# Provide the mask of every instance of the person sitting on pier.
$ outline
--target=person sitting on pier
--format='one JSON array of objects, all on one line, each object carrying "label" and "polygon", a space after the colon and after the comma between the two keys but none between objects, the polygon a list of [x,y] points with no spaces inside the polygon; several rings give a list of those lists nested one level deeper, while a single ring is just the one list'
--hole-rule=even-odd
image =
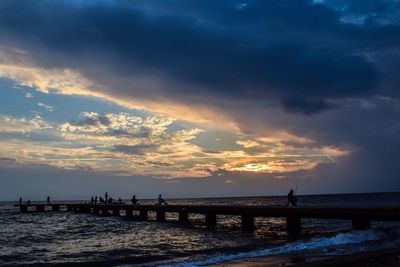
[{"label": "person sitting on pier", "polygon": [[118,203],[121,204],[122,204],[122,200],[119,196]]},{"label": "person sitting on pier", "polygon": [[110,197],[108,199],[108,204],[112,204],[113,203],[113,199],[114,198]]},{"label": "person sitting on pier", "polygon": [[164,205],[162,204],[167,205],[168,205],[162,197],[162,196],[160,193],[158,197],[157,204],[155,205]]},{"label": "person sitting on pier", "polygon": [[294,194],[294,190],[292,188],[288,194],[288,201],[287,206],[297,206],[297,198]]},{"label": "person sitting on pier", "polygon": [[31,202],[30,199],[28,199],[27,204],[28,205],[30,205]]},{"label": "person sitting on pier", "polygon": [[50,203],[50,197],[48,195],[47,199],[47,203]]},{"label": "person sitting on pier", "polygon": [[131,200],[131,201],[133,205],[137,205],[138,204],[138,200],[136,199],[136,195],[133,195],[132,199]]}]

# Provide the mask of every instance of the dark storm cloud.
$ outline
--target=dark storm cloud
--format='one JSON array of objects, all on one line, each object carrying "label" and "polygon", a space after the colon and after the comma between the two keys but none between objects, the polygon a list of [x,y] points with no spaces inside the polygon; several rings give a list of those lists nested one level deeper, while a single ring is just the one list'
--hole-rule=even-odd
[{"label": "dark storm cloud", "polygon": [[310,99],[294,98],[288,98],[290,99],[285,99],[282,101],[282,105],[286,111],[297,113],[302,113],[306,115],[308,115],[319,112],[326,109],[335,107],[331,104],[321,99],[314,100]]},{"label": "dark storm cloud", "polygon": [[[266,99],[274,99],[288,111],[312,114],[331,107],[325,99],[375,94],[379,87],[380,73],[376,66],[365,56],[369,51],[390,49],[400,42],[400,25],[358,25],[342,23],[340,19],[342,14],[330,5],[314,4],[310,1],[250,1],[245,3],[229,1],[149,1],[137,4],[125,1],[116,1],[80,4],[73,2],[45,1],[1,1],[0,6],[0,42],[28,51],[39,66],[46,67],[64,67],[77,69],[89,78],[105,86],[101,89],[118,96],[147,99],[160,97],[189,102],[199,97],[206,101],[217,97],[223,101],[242,99],[261,102]],[[152,81],[157,79],[161,85],[155,88],[142,82],[139,88],[133,80],[144,77]]]},{"label": "dark storm cloud", "polygon": [[396,16],[398,16],[400,7],[400,2],[391,0],[322,0],[322,2],[332,8],[339,10],[344,10],[347,17],[351,16],[355,17],[359,16],[359,22],[364,23],[381,23],[387,20],[395,20],[400,21]]},{"label": "dark storm cloud", "polygon": [[[309,138],[320,144],[348,148],[352,153],[335,164],[322,164],[310,172],[290,173],[290,177],[313,177],[302,185],[309,192],[355,192],[400,190],[400,168],[396,161],[400,156],[400,106],[398,85],[400,81],[400,2],[385,0],[312,0],[237,1],[186,0],[128,1],[34,1],[4,0],[0,2],[0,45],[27,51],[36,65],[45,68],[69,68],[79,71],[82,75],[95,82],[95,88],[102,93],[126,99],[151,100],[165,99],[190,105],[196,103],[212,106],[219,112],[227,114],[238,124],[242,132],[269,136],[273,130],[283,130],[295,135]],[[212,194],[244,194],[284,193],[296,180],[279,179],[271,181],[262,174],[255,179],[231,173],[218,179],[218,187],[210,186],[217,177],[181,181],[171,192],[205,192],[216,191]],[[106,131],[105,135],[126,136],[144,138],[151,134],[151,129],[139,128],[134,133],[128,133],[121,129]],[[157,147],[127,146],[114,146],[114,151],[130,154],[142,154]],[[76,122],[75,126],[109,125],[107,119],[99,117]],[[225,181],[228,177],[238,185],[227,188]],[[160,184],[157,180],[146,188],[150,192]],[[24,63],[17,57],[14,63]],[[121,188],[130,182],[123,181]],[[271,183],[279,183],[275,188]]]}]

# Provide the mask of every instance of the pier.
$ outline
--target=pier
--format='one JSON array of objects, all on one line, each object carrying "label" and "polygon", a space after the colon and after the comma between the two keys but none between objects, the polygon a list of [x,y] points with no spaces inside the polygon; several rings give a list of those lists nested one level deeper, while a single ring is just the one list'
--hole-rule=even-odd
[{"label": "pier", "polygon": [[352,229],[365,229],[370,228],[370,221],[400,221],[400,208],[394,207],[346,207],[312,206],[293,207],[281,206],[239,206],[217,205],[140,205],[118,204],[85,204],[51,203],[47,204],[39,203],[33,203],[29,204],[16,204],[15,206],[20,208],[21,212],[71,211],[79,213],[87,213],[105,216],[121,216],[123,210],[127,218],[134,218],[133,212],[136,211],[139,219],[148,220],[148,212],[156,212],[156,221],[166,221],[166,213],[177,213],[179,217],[178,223],[189,223],[189,214],[205,214],[205,221],[207,226],[215,226],[217,223],[217,215],[232,215],[241,217],[241,225],[243,229],[249,231],[254,230],[255,226],[255,217],[277,217],[286,218],[286,224],[287,230],[291,233],[298,233],[301,229],[302,218],[321,219],[329,219],[352,220]]}]

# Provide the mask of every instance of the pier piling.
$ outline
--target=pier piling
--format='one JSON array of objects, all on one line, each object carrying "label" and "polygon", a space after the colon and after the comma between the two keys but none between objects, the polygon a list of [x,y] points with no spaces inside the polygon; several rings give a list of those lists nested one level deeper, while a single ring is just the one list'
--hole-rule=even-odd
[{"label": "pier piling", "polygon": [[113,213],[113,216],[120,216],[120,209],[118,208],[114,208],[113,211],[112,215]]},{"label": "pier piling", "polygon": [[250,231],[254,230],[255,226],[254,219],[254,215],[246,213],[245,213],[241,215],[241,223],[242,229],[246,231]]},{"label": "pier piling", "polygon": [[292,234],[296,234],[300,232],[301,230],[301,217],[300,217],[296,215],[286,216],[286,223],[287,231]]},{"label": "pier piling", "polygon": [[179,214],[179,222],[182,223],[187,223],[189,222],[188,217],[188,212],[186,211],[180,211]]},{"label": "pier piling", "polygon": [[36,207],[36,211],[39,212],[44,212],[45,210],[45,206],[43,205],[37,205]]},{"label": "pier piling", "polygon": [[97,215],[101,215],[101,210],[98,208],[94,207],[93,209],[93,213]]},{"label": "pier piling", "polygon": [[139,215],[142,220],[147,220],[148,218],[148,211],[146,210],[140,210],[140,215]]},{"label": "pier piling", "polygon": [[370,220],[367,219],[369,218],[362,217],[352,218],[352,229],[355,230],[362,230],[369,229],[370,227]]},{"label": "pier piling", "polygon": [[125,212],[126,214],[125,215],[126,217],[131,218],[133,217],[133,209],[131,208],[126,208]]},{"label": "pier piling", "polygon": [[208,226],[215,226],[217,224],[216,213],[208,212],[205,214],[206,224]]},{"label": "pier piling", "polygon": [[165,211],[160,211],[160,210],[156,212],[156,217],[157,221],[161,221],[162,222],[166,220]]},{"label": "pier piling", "polygon": [[109,216],[110,215],[108,209],[104,208],[103,208],[101,212],[101,215],[104,216]]},{"label": "pier piling", "polygon": [[52,205],[52,211],[60,211],[60,206],[58,205]]},{"label": "pier piling", "polygon": [[24,213],[28,212],[28,206],[26,205],[21,205],[20,208],[20,212],[24,212]]}]

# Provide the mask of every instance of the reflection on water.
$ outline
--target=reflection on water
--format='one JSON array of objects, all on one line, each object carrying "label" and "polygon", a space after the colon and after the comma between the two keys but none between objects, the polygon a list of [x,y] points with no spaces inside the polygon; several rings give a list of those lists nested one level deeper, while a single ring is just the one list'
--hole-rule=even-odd
[{"label": "reflection on water", "polygon": [[[213,229],[206,229],[203,215],[193,214],[189,216],[191,224],[187,226],[180,225],[176,222],[178,218],[176,214],[167,213],[168,222],[162,223],[151,221],[137,221],[120,217],[103,217],[87,214],[75,214],[71,212],[58,212],[23,214],[19,213],[10,203],[3,203],[0,207],[0,265],[36,264],[53,263],[71,263],[75,262],[111,264],[128,263],[147,263],[173,259],[183,259],[223,252],[230,253],[284,245],[289,239],[285,230],[285,220],[281,218],[256,218],[257,227],[254,233],[245,233],[240,230],[240,218],[236,216],[218,216],[218,225]],[[328,196],[300,197],[300,202],[304,205],[311,205],[315,203],[328,205],[349,204],[381,205],[400,204],[400,194],[383,194],[370,196]],[[285,204],[285,197],[267,197],[263,198],[230,198],[186,200],[170,200],[170,204],[207,204],[230,205],[280,205]],[[325,236],[341,230],[350,229],[350,221],[304,220],[303,235],[297,238],[305,239],[312,237]],[[147,201],[141,201],[144,205]]]}]

